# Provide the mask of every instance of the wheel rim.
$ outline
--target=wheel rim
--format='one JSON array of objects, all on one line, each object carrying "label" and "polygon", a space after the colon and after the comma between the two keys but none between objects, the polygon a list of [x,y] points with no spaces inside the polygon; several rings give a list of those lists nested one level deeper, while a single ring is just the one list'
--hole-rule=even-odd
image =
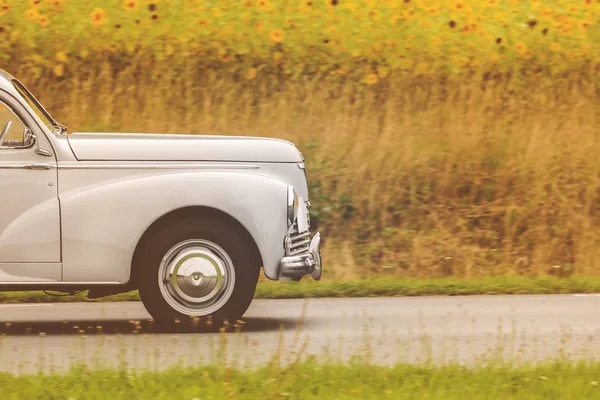
[{"label": "wheel rim", "polygon": [[235,283],[235,273],[232,260],[222,248],[211,241],[199,239],[194,239],[179,243],[167,252],[160,264],[158,276],[160,289],[164,299],[175,310],[185,315],[192,316],[203,316],[211,314],[219,310],[230,299]]}]

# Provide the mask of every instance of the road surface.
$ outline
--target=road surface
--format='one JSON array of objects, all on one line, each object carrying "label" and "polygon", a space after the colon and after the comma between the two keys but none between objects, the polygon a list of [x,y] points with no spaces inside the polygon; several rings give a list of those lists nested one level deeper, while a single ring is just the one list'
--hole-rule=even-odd
[{"label": "road surface", "polygon": [[137,369],[162,369],[173,366],[197,365],[218,360],[231,365],[256,366],[281,353],[283,364],[313,354],[321,360],[347,361],[353,356],[361,356],[379,364],[434,362],[459,362],[467,365],[477,361],[499,359],[519,361],[563,357],[574,359],[600,359],[600,297],[596,295],[540,295],[536,296],[492,296],[268,300],[255,300],[246,315],[240,332],[225,333],[191,332],[158,333],[153,329],[147,313],[140,302],[108,303],[0,304],[0,371],[18,374],[42,371],[62,371],[74,364],[84,363],[92,367],[120,366]]}]

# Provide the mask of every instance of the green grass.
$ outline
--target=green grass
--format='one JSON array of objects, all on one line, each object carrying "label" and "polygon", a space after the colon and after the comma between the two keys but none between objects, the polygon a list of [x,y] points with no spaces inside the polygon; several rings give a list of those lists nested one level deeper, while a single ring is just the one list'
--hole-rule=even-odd
[{"label": "green grass", "polygon": [[8,375],[0,375],[0,385],[3,399],[132,399],[249,399],[277,398],[282,399],[339,399],[350,398],[373,399],[535,399],[598,398],[600,394],[598,382],[600,375],[600,363],[584,363],[574,364],[562,361],[534,366],[481,366],[469,369],[454,365],[437,367],[400,365],[392,367],[378,367],[359,362],[348,365],[323,364],[307,361],[284,368],[272,365],[253,370],[228,369],[216,366],[193,369],[175,369],[160,373],[146,372],[134,374],[117,370],[90,371],[78,368],[64,375],[45,375],[16,377]]},{"label": "green grass", "polygon": [[[412,279],[390,279],[382,278],[354,281],[329,281],[325,279],[318,282],[307,280],[299,283],[291,282],[259,282],[255,297],[263,299],[350,297],[385,297],[408,296],[434,296],[522,294],[559,294],[582,293],[600,293],[600,277],[573,277],[565,278],[547,277],[534,279],[521,277],[491,277],[480,279],[455,279],[451,278],[418,280]],[[86,301],[139,301],[137,290],[127,293],[91,300],[86,298],[86,293],[70,296],[58,297],[47,295],[42,292],[8,292],[0,293],[0,303],[39,302]]]}]

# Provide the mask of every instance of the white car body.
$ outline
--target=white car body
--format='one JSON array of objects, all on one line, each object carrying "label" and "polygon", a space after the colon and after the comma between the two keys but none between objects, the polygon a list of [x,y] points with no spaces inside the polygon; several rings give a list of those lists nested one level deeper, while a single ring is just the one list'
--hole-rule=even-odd
[{"label": "white car body", "polygon": [[[205,211],[231,221],[250,238],[263,267],[265,276],[272,280],[299,279],[305,274],[320,279],[321,266],[318,235],[295,251],[290,248],[299,232],[309,238],[308,189],[303,156],[293,144],[283,140],[249,137],[186,135],[80,133],[67,134],[46,124],[52,119],[42,107],[23,95],[24,88],[9,74],[0,70],[0,102],[11,109],[32,135],[23,139],[22,146],[0,146],[0,290],[41,289],[72,290],[68,288],[90,289],[107,294],[134,289],[132,265],[138,243],[155,223],[175,213]],[[295,224],[287,220],[289,210],[294,209]],[[295,194],[298,204],[288,204]]]}]

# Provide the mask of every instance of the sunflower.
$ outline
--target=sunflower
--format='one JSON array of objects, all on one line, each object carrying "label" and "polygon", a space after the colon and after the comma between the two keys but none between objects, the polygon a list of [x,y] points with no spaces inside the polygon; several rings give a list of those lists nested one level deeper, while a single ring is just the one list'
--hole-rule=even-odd
[{"label": "sunflower", "polygon": [[48,17],[44,15],[41,15],[38,21],[38,22],[40,25],[40,26],[44,27],[48,26],[50,22]]},{"label": "sunflower", "polygon": [[377,74],[373,73],[368,73],[365,79],[366,84],[372,85],[378,82],[379,79]]},{"label": "sunflower", "polygon": [[278,43],[282,42],[283,40],[283,31],[280,29],[273,29],[271,32],[270,36],[272,41]]},{"label": "sunflower", "polygon": [[264,10],[266,10],[270,8],[270,4],[271,5],[269,0],[258,0],[257,3],[258,7]]},{"label": "sunflower", "polygon": [[38,18],[39,14],[37,10],[33,8],[26,10],[26,17],[31,20],[34,20]]},{"label": "sunflower", "polygon": [[521,55],[523,55],[527,53],[527,47],[525,44],[521,43],[517,43],[515,47],[516,52],[520,54]]},{"label": "sunflower", "polygon": [[128,10],[135,10],[138,8],[138,4],[137,0],[125,0],[124,3],[124,7]]},{"label": "sunflower", "polygon": [[95,26],[99,26],[104,24],[106,23],[106,19],[105,14],[106,16],[106,12],[104,9],[100,8],[96,8],[91,14],[92,22]]}]

